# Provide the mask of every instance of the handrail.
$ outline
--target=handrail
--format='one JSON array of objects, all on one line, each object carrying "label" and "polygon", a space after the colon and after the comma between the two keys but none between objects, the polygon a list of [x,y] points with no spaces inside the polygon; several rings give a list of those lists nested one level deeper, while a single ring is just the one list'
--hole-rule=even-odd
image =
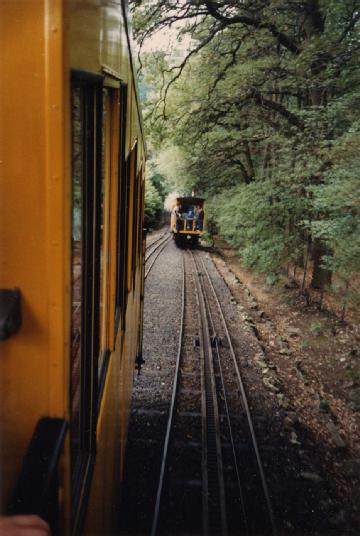
[{"label": "handrail", "polygon": [[41,418],[37,424],[24,458],[21,472],[12,498],[8,507],[8,515],[31,514],[37,514],[49,523],[53,534],[57,534],[59,527],[59,519],[58,496],[59,492],[58,465],[68,425],[64,419],[56,418]]},{"label": "handrail", "polygon": [[16,333],[20,329],[22,320],[21,317],[21,295],[20,290],[15,288],[16,289],[0,289],[0,341],[4,341]]}]

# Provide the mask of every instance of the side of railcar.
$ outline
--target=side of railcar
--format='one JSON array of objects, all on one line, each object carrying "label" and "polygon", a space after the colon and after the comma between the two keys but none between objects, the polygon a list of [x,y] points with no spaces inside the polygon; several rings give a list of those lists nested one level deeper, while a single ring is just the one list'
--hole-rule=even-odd
[{"label": "side of railcar", "polygon": [[[135,362],[141,351],[141,327],[143,288],[143,226],[145,148],[130,49],[125,2],[98,2],[94,0],[19,0],[15,2],[0,1],[3,86],[1,90],[1,199],[7,201],[1,211],[1,322],[10,326],[19,319],[19,300],[21,304],[21,324],[5,334],[1,343],[1,443],[0,462],[4,477],[1,501],[3,513],[37,513],[49,519],[57,533],[109,533],[114,530],[119,513],[117,508],[126,440],[128,415]],[[45,448],[49,466],[41,465]],[[17,306],[8,308],[9,298]]]}]

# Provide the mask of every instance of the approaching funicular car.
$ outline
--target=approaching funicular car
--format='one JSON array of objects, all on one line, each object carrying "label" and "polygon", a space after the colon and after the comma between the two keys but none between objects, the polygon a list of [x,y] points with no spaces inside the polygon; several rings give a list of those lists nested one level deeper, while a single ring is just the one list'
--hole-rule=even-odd
[{"label": "approaching funicular car", "polygon": [[171,229],[176,244],[180,246],[191,245],[189,246],[197,245],[200,237],[203,235],[204,229],[204,198],[190,196],[188,197],[177,197],[175,206],[173,209],[171,216]]}]

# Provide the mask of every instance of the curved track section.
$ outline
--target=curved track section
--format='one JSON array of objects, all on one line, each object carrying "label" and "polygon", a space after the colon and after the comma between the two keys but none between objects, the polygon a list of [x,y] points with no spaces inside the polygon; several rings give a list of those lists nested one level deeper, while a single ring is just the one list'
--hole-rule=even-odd
[{"label": "curved track section", "polygon": [[162,233],[150,242],[146,244],[145,258],[146,258],[151,255],[153,249],[156,249],[156,247],[159,243],[163,242],[164,238],[168,237],[169,233],[169,231],[166,231]]},{"label": "curved track section", "polygon": [[165,237],[161,237],[162,239],[157,240],[155,244],[151,244],[149,253],[147,250],[145,257],[145,271],[144,278],[146,279],[151,270],[155,263],[158,257],[161,253],[171,241],[171,235],[168,233],[166,233]]}]

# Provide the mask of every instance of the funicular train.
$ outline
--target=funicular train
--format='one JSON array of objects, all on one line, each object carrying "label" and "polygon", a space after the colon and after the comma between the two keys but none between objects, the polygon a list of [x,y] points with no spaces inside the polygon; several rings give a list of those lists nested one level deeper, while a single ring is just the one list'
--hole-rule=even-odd
[{"label": "funicular train", "polygon": [[188,245],[193,246],[198,244],[199,238],[203,235],[205,218],[204,207],[205,202],[204,198],[190,196],[176,197],[176,204],[171,213],[171,230],[176,244],[180,246],[184,246]]},{"label": "funicular train", "polygon": [[53,534],[112,534],[116,532],[129,407],[135,363],[141,361],[144,253],[143,231],[145,145],[131,53],[126,0],[0,0],[1,33],[0,146],[1,215],[0,234],[0,427],[1,509],[2,521],[11,521],[14,514],[37,514],[49,522]]}]

